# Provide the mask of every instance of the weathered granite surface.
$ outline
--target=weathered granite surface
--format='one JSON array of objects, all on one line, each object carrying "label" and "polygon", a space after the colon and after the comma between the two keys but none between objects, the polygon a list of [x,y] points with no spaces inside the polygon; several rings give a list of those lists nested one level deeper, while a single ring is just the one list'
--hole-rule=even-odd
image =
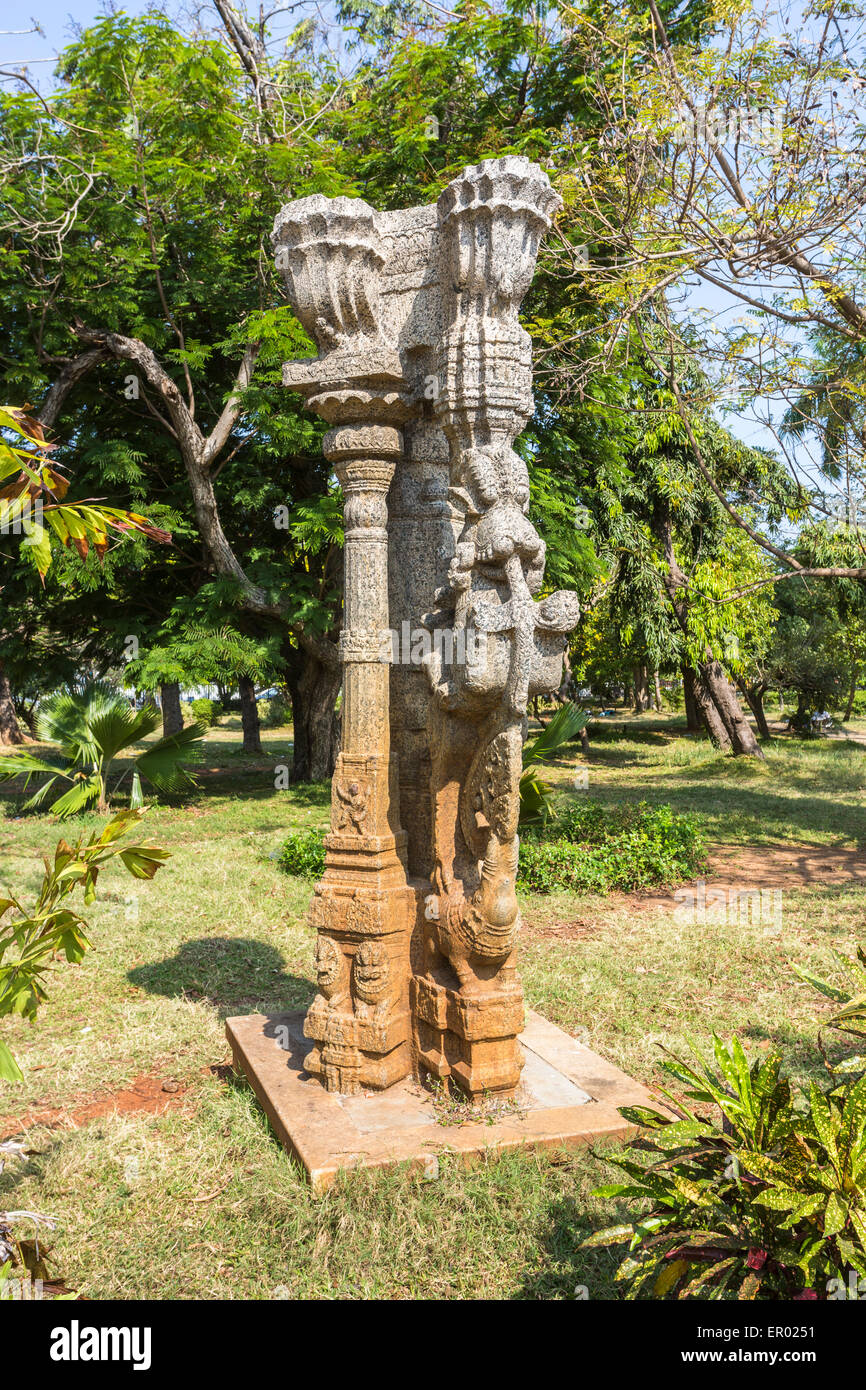
[{"label": "weathered granite surface", "polygon": [[[345,529],[342,748],[334,778],[325,875],[317,888],[311,917],[318,930],[319,992],[306,1018],[307,1070],[340,1094],[387,1087],[414,1070],[452,1078],[468,1093],[513,1092],[520,1078],[523,998],[515,963],[520,917],[516,895],[518,791],[528,698],[559,687],[563,649],[579,615],[576,595],[562,591],[542,597],[545,548],[529,518],[528,470],[512,444],[532,413],[531,344],[517,317],[543,237],[561,201],[543,171],[524,157],[506,157],[468,168],[445,189],[436,205],[380,214],[359,199],[310,197],[283,207],[272,238],[291,304],[318,346],[318,358],[284,365],[284,381],[332,426],[323,445],[343,488]],[[404,629],[423,651],[417,660],[390,636]]]}]

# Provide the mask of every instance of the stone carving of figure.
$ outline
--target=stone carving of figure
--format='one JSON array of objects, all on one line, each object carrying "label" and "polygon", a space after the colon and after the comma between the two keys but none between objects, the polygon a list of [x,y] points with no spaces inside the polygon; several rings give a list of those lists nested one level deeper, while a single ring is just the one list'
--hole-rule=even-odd
[{"label": "stone carving of figure", "polygon": [[366,940],[359,947],[354,960],[354,984],[355,1012],[361,1016],[367,1016],[373,1011],[380,1017],[388,1013],[390,1001],[388,995],[390,979],[390,966],[386,948],[380,941]]},{"label": "stone carving of figure", "polygon": [[350,833],[363,834],[367,818],[369,789],[356,781],[352,781],[346,787],[336,782],[335,791],[340,803],[337,818],[337,830],[346,830]]},{"label": "stone carving of figure", "polygon": [[337,1009],[346,1001],[349,992],[346,977],[346,964],[342,951],[333,939],[321,933],[317,937],[316,956],[316,969],[319,998],[328,1008]]}]

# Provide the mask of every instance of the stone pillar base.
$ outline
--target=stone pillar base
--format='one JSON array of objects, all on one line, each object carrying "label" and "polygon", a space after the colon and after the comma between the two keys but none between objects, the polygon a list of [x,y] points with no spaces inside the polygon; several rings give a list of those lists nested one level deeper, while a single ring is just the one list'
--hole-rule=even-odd
[{"label": "stone pillar base", "polygon": [[304,1024],[304,1035],[315,1040],[314,1045],[304,1058],[304,1071],[321,1078],[327,1090],[355,1095],[361,1089],[385,1089],[411,1072],[411,1059],[408,1041],[409,1021],[408,1012],[393,1013],[386,1021],[371,1017],[333,1015],[327,1008],[318,1008],[314,1005],[307,1014]]},{"label": "stone pillar base", "polygon": [[416,912],[416,893],[406,885],[404,862],[406,834],[391,822],[397,767],[396,758],[354,756],[341,753],[333,779],[331,832],[325,837],[326,869],[311,902],[309,921],[318,932],[317,955],[318,994],[307,1015],[303,1032],[314,1043],[303,1061],[306,1071],[320,1079],[328,1090],[352,1095],[363,1089],[384,1089],[410,1074],[412,1067],[408,990],[410,933]]},{"label": "stone pillar base", "polygon": [[349,1097],[332,1092],[305,1073],[302,1013],[272,1016],[251,1015],[227,1020],[226,1029],[238,1070],[247,1076],[283,1145],[304,1167],[316,1192],[324,1191],[342,1170],[364,1167],[385,1169],[402,1163],[432,1179],[438,1176],[441,1156],[467,1163],[520,1147],[564,1150],[605,1139],[624,1140],[634,1129],[617,1111],[619,1106],[642,1105],[665,1111],[643,1086],[530,1010],[519,1044],[525,1065],[517,1098],[503,1103],[499,1098],[467,1108],[462,1122],[442,1125],[436,1097],[407,1077],[383,1093],[370,1089]]},{"label": "stone pillar base", "polygon": [[486,1094],[513,1095],[519,1084],[523,1060],[518,1038],[524,1026],[524,1004],[522,988],[518,981],[488,993],[469,997],[426,976],[415,975],[409,985],[417,1068],[444,1080],[448,1077],[473,1099]]}]

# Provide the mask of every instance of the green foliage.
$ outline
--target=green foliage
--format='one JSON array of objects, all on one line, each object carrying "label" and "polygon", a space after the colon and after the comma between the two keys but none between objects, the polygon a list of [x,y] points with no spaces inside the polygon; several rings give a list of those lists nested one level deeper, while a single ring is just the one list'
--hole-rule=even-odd
[{"label": "green foliage", "polygon": [[546,764],[553,760],[561,748],[575,737],[586,725],[588,714],[570,702],[558,710],[536,737],[525,743],[522,755],[522,773],[519,784],[520,804],[519,823],[522,828],[544,824],[555,812],[553,803],[554,787],[540,776],[536,766]]},{"label": "green foliage", "polygon": [[43,580],[53,561],[52,541],[74,548],[82,559],[86,559],[91,547],[101,558],[108,549],[110,531],[123,534],[136,532],[167,545],[171,540],[170,534],[154,527],[142,516],[91,501],[75,503],[66,500],[70,480],[49,459],[53,444],[46,441],[42,424],[22,410],[8,405],[0,408],[0,428],[24,441],[27,447],[11,446],[0,436],[0,483],[5,484],[0,492],[0,524],[4,531],[22,529],[25,533],[20,550]]},{"label": "green foliage", "polygon": [[323,874],[325,866],[325,851],[323,834],[318,831],[311,830],[294,832],[287,837],[276,856],[276,864],[283,872],[305,878],[316,879]]},{"label": "green foliage", "polygon": [[194,718],[205,728],[209,728],[218,724],[222,711],[222,707],[218,702],[202,696],[192,701],[191,708]]},{"label": "green foliage", "polygon": [[181,630],[164,633],[163,638],[125,666],[127,683],[140,690],[154,690],[164,683],[176,681],[187,684],[234,681],[239,675],[259,680],[271,677],[282,664],[277,651],[278,640],[274,635],[265,640],[256,639],[226,623],[218,628],[190,620],[180,611],[172,615]]},{"label": "green foliage", "polygon": [[[838,952],[833,952],[851,983],[842,988],[818,979],[795,965],[794,970],[799,977],[837,1005],[826,1021],[831,1027],[866,1043],[866,950],[859,945],[856,952],[856,959],[852,960]],[[866,1056],[856,1055],[834,1065],[833,1070],[838,1073],[851,1073],[862,1070],[866,1071]]]},{"label": "green foliage", "polygon": [[[47,996],[43,981],[55,957],[62,952],[68,962],[79,964],[90,947],[85,919],[67,903],[72,892],[81,888],[86,907],[94,902],[99,871],[111,860],[116,858],[135,879],[151,879],[169,856],[166,850],[144,843],[123,844],[118,843],[141,818],[140,810],[121,811],[102,829],[70,846],[63,838],[56,843],[53,861],[45,857],[45,873],[34,904],[25,906],[18,897],[0,897],[0,1016],[16,1014],[32,1020]],[[0,1078],[10,1082],[24,1079],[8,1046],[0,1039]]]},{"label": "green foliage", "polygon": [[[49,809],[63,819],[93,805],[101,812],[108,807],[108,783],[112,762],[121,754],[130,755],[130,750],[158,727],[161,715],[152,705],[135,712],[123,694],[104,682],[91,682],[81,691],[60,692],[42,705],[37,718],[37,731],[42,741],[59,744],[59,754],[40,758],[26,750],[0,757],[0,783],[22,777],[26,788],[35,777],[38,788],[23,806],[26,811],[44,806],[57,782],[70,784],[51,804]],[[161,738],[133,756],[132,767],[120,775],[112,790],[115,794],[126,778],[130,778],[130,807],[142,806],[142,777],[160,791],[175,794],[195,784],[180,764],[194,759],[198,751],[195,746],[203,736],[206,728],[197,722],[177,733]]]},{"label": "green foliage", "polygon": [[717,1109],[723,1126],[716,1126],[664,1089],[673,1120],[643,1107],[623,1107],[622,1116],[645,1128],[640,1140],[611,1160],[629,1180],[600,1188],[595,1195],[615,1199],[636,1199],[645,1204],[639,1217],[591,1236],[585,1246],[628,1243],[630,1249],[616,1276],[626,1283],[629,1299],[648,1291],[653,1297],[773,1299],[845,1297],[848,1269],[866,1276],[866,1079],[834,1081],[823,1091],[812,1082],[808,1092],[795,1092],[781,1073],[781,1059],[777,1052],[749,1066],[740,1041],[735,1037],[729,1048],[714,1037],[717,1070],[702,1062],[698,1069],[677,1061],[664,1063],[664,1070],[684,1088],[686,1099]]},{"label": "green foliage", "polygon": [[530,831],[521,842],[518,881],[531,891],[546,893],[561,890],[606,892],[616,889],[634,890],[662,883],[671,883],[692,876],[703,864],[704,847],[696,816],[675,813],[668,805],[652,806],[645,802],[612,806],[590,800],[570,804],[557,819],[555,840],[541,831]]},{"label": "green foliage", "polygon": [[766,662],[767,679],[775,685],[796,693],[799,717],[795,725],[808,734],[810,714],[819,710],[842,705],[853,680],[858,679],[864,668],[863,586],[858,584],[852,596],[837,582],[823,580],[820,584],[796,579],[776,587],[776,622]]},{"label": "green foliage", "polygon": [[281,727],[290,722],[291,718],[290,708],[282,697],[276,696],[271,699],[259,702],[258,706],[260,721],[263,727],[271,729]]}]

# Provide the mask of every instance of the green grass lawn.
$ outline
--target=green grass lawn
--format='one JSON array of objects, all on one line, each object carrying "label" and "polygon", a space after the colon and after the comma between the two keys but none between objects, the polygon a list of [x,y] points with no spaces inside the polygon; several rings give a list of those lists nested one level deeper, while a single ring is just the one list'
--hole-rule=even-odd
[{"label": "green grass lawn", "polygon": [[[173,854],[153,883],[142,884],[113,869],[100,880],[99,901],[90,912],[94,948],[80,968],[58,966],[37,1024],[3,1021],[4,1032],[26,1071],[26,1084],[2,1089],[0,1130],[8,1133],[51,1108],[52,1124],[27,1122],[27,1160],[9,1164],[0,1179],[0,1207],[41,1211],[57,1219],[52,1269],[90,1298],[469,1297],[572,1297],[579,1283],[595,1298],[615,1298],[616,1253],[578,1251],[582,1236],[617,1213],[589,1192],[609,1175],[600,1156],[511,1154],[467,1170],[445,1161],[435,1182],[400,1173],[346,1175],[325,1196],[313,1199],[301,1173],[279,1147],[247,1084],[230,1072],[221,1021],[231,1014],[305,1007],[312,997],[314,934],[304,920],[312,885],[278,873],[270,857],[289,830],[327,824],[328,787],[274,790],[275,768],[290,761],[290,730],[267,731],[262,759],[242,755],[238,720],[208,734],[198,790],[184,805],[153,805],[145,820],[148,837]],[[760,922],[685,923],[672,894],[524,896],[523,978],[528,1003],[645,1082],[653,1081],[663,1046],[681,1052],[691,1039],[704,1048],[712,1031],[739,1032],[754,1055],[775,1040],[800,1076],[814,1069],[817,1002],[789,971],[794,961],[820,974],[835,975],[832,949],[848,950],[862,926],[862,891],[854,879],[782,889],[782,930]],[[552,772],[563,797],[587,795],[573,789],[576,766],[588,769],[588,794],[605,801],[648,799],[698,813],[710,844],[764,848],[804,845],[850,850],[866,845],[866,747],[846,741],[776,741],[762,767],[722,758],[705,742],[684,736],[679,720],[655,715],[593,724],[588,758],[576,747]],[[0,823],[0,885],[25,896],[41,877],[39,854],[60,836],[100,822],[93,814],[63,829],[47,815],[20,817],[16,800],[7,794]],[[77,1112],[144,1082],[171,1107],[159,1115],[138,1109],[106,1113],[72,1128]],[[762,887],[759,855],[738,886]]]}]

